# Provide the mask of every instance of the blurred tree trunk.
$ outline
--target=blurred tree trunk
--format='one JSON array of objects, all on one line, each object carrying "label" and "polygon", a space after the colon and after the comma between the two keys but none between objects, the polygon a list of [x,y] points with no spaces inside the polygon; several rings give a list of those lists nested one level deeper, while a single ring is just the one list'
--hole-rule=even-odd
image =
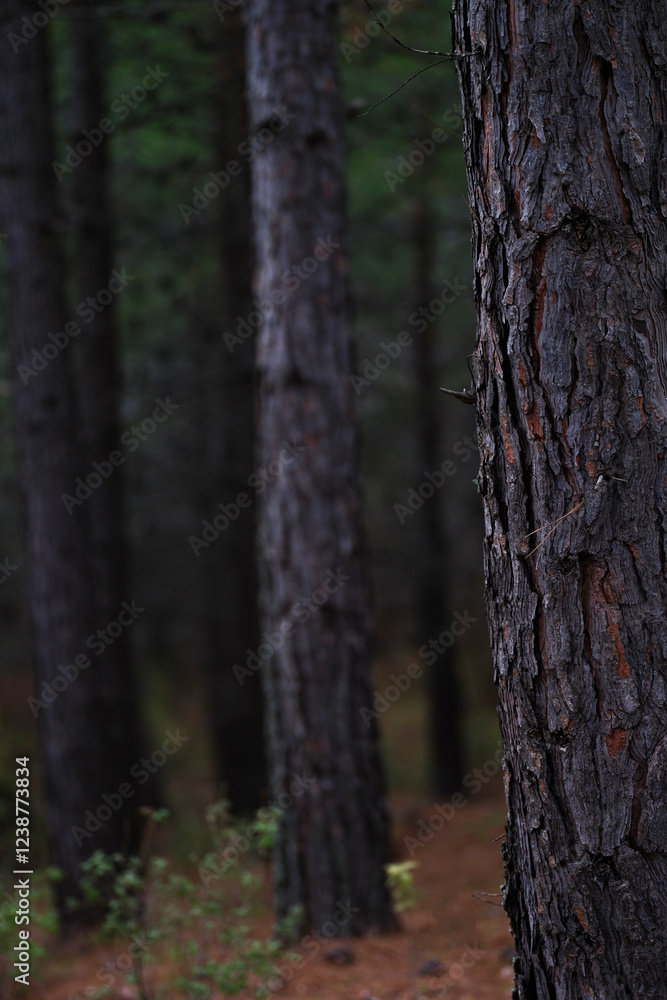
[{"label": "blurred tree trunk", "polygon": [[[93,316],[73,349],[79,354],[78,387],[82,447],[78,472],[84,479],[94,463],[109,462],[109,454],[121,449],[119,422],[120,384],[115,304],[115,297]],[[87,520],[89,535],[89,553],[97,622],[102,626],[118,617],[123,602],[132,598],[126,571],[126,543],[124,533],[123,466],[117,466],[81,507],[74,508],[72,516],[83,532]],[[109,139],[105,136],[74,170],[72,182],[79,302],[95,296],[109,285],[113,266],[112,235],[109,196]],[[130,768],[147,749],[141,730],[132,647],[129,633],[125,629],[104,652],[104,668],[98,679],[98,695],[105,703],[105,734],[115,751],[114,768],[120,782],[129,778]],[[78,15],[71,22],[72,62],[72,146],[81,141],[83,130],[96,129],[108,110],[105,92],[107,27],[98,17]],[[154,775],[147,787],[139,786],[123,811],[123,830],[116,846],[134,854],[138,848],[142,823],[137,809],[148,801],[158,805],[158,780]],[[92,0],[86,6],[94,8]]]},{"label": "blurred tree trunk", "polygon": [[[462,705],[454,652],[449,648],[428,668],[431,754],[434,790],[438,796],[449,796],[460,789],[463,775],[462,748]],[[445,575],[448,563],[445,536],[441,520],[441,497],[437,492],[430,502],[425,502],[422,512],[425,539],[423,565],[419,587],[418,616],[421,642],[436,638],[446,626],[450,603]],[[415,370],[417,386],[417,403],[419,475],[436,470],[442,463],[438,408],[441,404],[438,388],[434,340],[436,323],[424,321],[424,329],[416,325],[414,333]],[[415,275],[413,309],[426,308],[434,297],[433,274],[436,256],[436,242],[432,211],[426,199],[420,199],[415,206],[412,223]]]},{"label": "blurred tree trunk", "polygon": [[[211,713],[217,762],[232,808],[243,815],[258,809],[265,797],[267,783],[263,728],[263,697],[260,677],[256,673],[239,683],[232,667],[245,664],[248,648],[256,650],[259,637],[258,586],[255,553],[256,514],[254,504],[223,532],[216,546],[216,561],[203,560],[202,636],[205,662],[211,690]],[[223,279],[224,310],[221,324],[225,332],[234,333],[240,317],[245,319],[252,310],[252,278],[250,169],[246,157],[239,157],[238,147],[247,137],[247,115],[245,101],[245,33],[240,9],[227,14],[218,35],[218,74],[217,169],[222,170],[232,160],[237,160],[242,168],[220,196],[220,250]],[[231,503],[240,492],[255,496],[247,483],[254,470],[254,337],[232,345],[232,352],[223,342],[221,368],[226,377],[222,398],[222,410],[209,421],[209,467],[216,496],[206,490],[213,503],[206,509],[215,510],[217,502]]]},{"label": "blurred tree trunk", "polygon": [[[63,870],[65,878],[56,885],[57,903],[65,929],[99,915],[96,911],[66,908],[67,897],[79,898],[79,864],[97,847],[113,851],[123,843],[122,813],[105,806],[102,794],[114,794],[128,772],[120,774],[118,762],[124,760],[125,748],[109,731],[104,658],[98,662],[86,641],[100,626],[94,601],[87,524],[68,512],[61,496],[72,493],[76,477],[81,474],[81,454],[78,449],[79,427],[70,372],[70,340],[77,321],[65,308],[64,294],[65,279],[57,203],[50,98],[50,71],[46,31],[40,30],[26,43],[13,46],[7,36],[21,37],[22,21],[34,11],[30,4],[16,4],[0,17],[0,30],[7,47],[0,64],[0,118],[3,140],[0,155],[0,199],[3,229],[7,232],[8,314],[10,358],[13,383],[16,445],[24,513],[36,679],[35,701],[29,703],[38,719],[44,772],[46,817],[53,862]],[[87,809],[94,814],[102,806],[113,814],[102,823],[93,815],[86,830]]]},{"label": "blurred tree trunk", "polygon": [[667,664],[665,548],[667,424],[666,312],[667,5],[561,1],[527,7],[499,6],[489,0],[456,0],[454,41],[459,51],[479,53],[457,60],[463,100],[479,327],[475,371],[486,538],[487,605],[500,697],[508,803],[505,900],[517,946],[515,997],[525,1000],[664,998],[667,976]]},{"label": "blurred tree trunk", "polygon": [[[376,730],[365,724],[359,710],[371,704],[369,649],[369,607],[359,478],[357,428],[350,378],[351,356],[345,240],[344,113],[338,82],[336,5],[310,0],[251,0],[247,6],[250,131],[264,147],[253,162],[253,201],[258,262],[257,295],[266,315],[259,333],[258,466],[278,471],[260,497],[259,542],[263,642],[258,651],[267,699],[269,752],[273,797],[284,810],[275,852],[277,916],[285,916],[295,904],[303,908],[303,924],[313,929],[331,925],[341,935],[395,927],[383,866],[387,860],[388,821]],[[341,915],[340,906],[349,902],[353,912]]]}]

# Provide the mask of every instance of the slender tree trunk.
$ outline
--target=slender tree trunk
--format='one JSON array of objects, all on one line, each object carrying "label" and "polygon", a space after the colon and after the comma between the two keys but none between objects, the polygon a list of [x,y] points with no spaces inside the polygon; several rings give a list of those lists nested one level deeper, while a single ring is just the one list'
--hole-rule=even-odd
[{"label": "slender tree trunk", "polygon": [[[434,788],[438,796],[449,796],[460,789],[463,773],[462,748],[462,703],[454,652],[446,649],[428,669],[431,755]],[[447,552],[438,493],[422,509],[424,532],[424,559],[418,594],[418,613],[421,641],[437,637],[445,627],[450,604],[445,576],[447,569]],[[441,403],[438,392],[434,346],[435,324],[425,322],[424,329],[416,325],[414,334],[415,370],[418,393],[417,402],[419,476],[436,469],[442,463],[438,407]],[[432,212],[427,199],[420,199],[415,207],[412,232],[415,270],[414,308],[427,307],[434,297],[433,274],[437,249]]]},{"label": "slender tree trunk", "polygon": [[[305,925],[345,934],[392,928],[394,923],[383,867],[387,859],[388,824],[376,731],[365,723],[359,710],[371,704],[369,661],[369,607],[359,482],[357,428],[353,404],[345,251],[344,116],[338,82],[336,4],[307,0],[251,0],[247,9],[249,94],[252,132],[267,142],[253,164],[254,219],[259,266],[256,293],[261,303],[272,302],[259,333],[258,466],[279,471],[260,496],[259,539],[262,625],[267,636],[258,650],[266,693],[273,796],[284,809],[275,855],[278,916],[284,916],[295,904],[303,907]],[[348,900],[354,913],[340,915]]]},{"label": "slender tree trunk", "polygon": [[667,427],[666,286],[667,5],[561,1],[531,5],[456,0],[454,41],[459,51],[479,53],[457,60],[463,100],[479,327],[475,371],[486,538],[487,605],[500,699],[508,809],[505,900],[517,946],[515,996],[528,1000],[665,998],[667,975],[667,701],[665,697],[667,640],[665,557]]},{"label": "slender tree trunk", "polygon": [[[84,479],[94,468],[93,463],[108,463],[112,452],[122,451],[119,426],[120,377],[114,298],[87,323],[75,346],[79,357],[79,404],[82,447],[78,473]],[[82,507],[73,508],[72,517],[83,533],[88,525],[90,561],[97,622],[103,627],[121,613],[122,602],[132,598],[127,577],[123,508],[123,466],[113,466],[110,474],[94,491]],[[109,141],[107,137],[76,167],[72,182],[79,298],[82,303],[108,286],[113,269],[112,230],[109,196]],[[108,764],[121,782],[130,777],[130,768],[147,749],[139,721],[136,682],[130,634],[125,629],[104,652],[104,667],[98,679],[99,695],[105,701],[105,733],[113,753]],[[92,16],[77,16],[72,23],[72,143],[76,148],[84,129],[94,129],[105,116],[108,106],[105,97],[106,53],[106,29],[102,21]],[[123,812],[125,830],[117,846],[133,853],[138,849],[141,824],[137,808],[149,801],[156,805],[159,793],[155,776],[147,786],[138,786]]]},{"label": "slender tree trunk", "polygon": [[[244,815],[261,806],[267,784],[263,729],[263,697],[260,677],[256,674],[238,681],[233,668],[246,662],[248,648],[256,650],[259,638],[258,584],[255,557],[256,510],[253,504],[221,535],[216,551],[216,565],[209,559],[203,563],[205,595],[203,628],[217,762],[233,809]],[[233,336],[239,320],[252,312],[252,274],[250,168],[246,157],[239,157],[239,145],[248,138],[245,93],[244,27],[240,9],[227,14],[219,34],[217,152],[219,170],[235,159],[242,168],[220,197],[220,250],[224,287],[223,328]],[[222,408],[209,424],[209,463],[216,494],[210,511],[220,502],[229,503],[242,492],[255,496],[247,483],[254,471],[254,337],[233,343],[231,352],[224,341],[221,348],[222,370],[227,377],[222,397]]]},{"label": "slender tree trunk", "polygon": [[80,473],[79,428],[69,368],[73,317],[64,304],[64,266],[59,231],[50,108],[50,78],[46,31],[41,30],[25,44],[11,45],[7,36],[21,37],[22,19],[32,13],[31,6],[18,4],[0,17],[0,34],[7,44],[0,66],[0,117],[3,140],[0,156],[0,200],[3,229],[7,232],[8,324],[15,413],[15,431],[24,510],[36,679],[35,699],[30,703],[39,724],[44,769],[46,816],[53,860],[63,871],[64,879],[56,884],[57,901],[65,928],[96,915],[84,909],[67,909],[66,897],[79,898],[79,865],[97,846],[111,851],[121,846],[124,833],[121,812],[116,810],[93,834],[86,830],[86,811],[104,807],[103,793],[113,794],[128,774],[118,777],[117,759],[123,759],[123,746],[111,742],[107,728],[108,708],[103,677],[105,661],[94,656],[86,640],[99,628],[93,592],[87,525],[69,514],[62,499]]}]

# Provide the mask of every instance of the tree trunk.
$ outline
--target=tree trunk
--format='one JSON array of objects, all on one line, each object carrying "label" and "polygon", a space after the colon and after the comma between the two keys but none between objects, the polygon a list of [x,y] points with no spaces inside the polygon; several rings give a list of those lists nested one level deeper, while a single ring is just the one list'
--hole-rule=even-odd
[{"label": "tree trunk", "polygon": [[[109,455],[120,450],[119,409],[120,383],[114,298],[89,320],[75,346],[79,359],[79,405],[82,446],[77,474],[83,478],[94,469],[93,463],[109,462]],[[97,622],[102,626],[118,617],[123,601],[132,598],[127,577],[123,508],[123,466],[113,466],[111,474],[97,487],[83,505],[73,509],[72,516],[82,533],[88,527],[90,564]],[[72,181],[78,274],[79,302],[94,297],[110,283],[113,265],[108,166],[109,141],[107,137],[77,165]],[[131,767],[147,749],[139,721],[136,684],[130,633],[124,630],[104,652],[104,668],[98,677],[99,693],[105,704],[105,731],[112,753],[108,764],[121,782],[128,779]],[[81,141],[83,129],[94,129],[106,114],[105,86],[107,29],[99,18],[83,15],[72,20],[72,146]],[[138,849],[141,825],[138,809],[144,803],[158,804],[158,781],[154,775],[147,786],[139,786],[124,810],[125,831],[117,846],[133,853]]]},{"label": "tree trunk", "polygon": [[[10,38],[21,38],[22,20],[33,13],[30,5],[15,4],[11,12],[2,12],[0,27],[8,48],[0,62],[0,118],[3,141],[0,156],[0,200],[3,229],[7,232],[8,316],[10,359],[13,383],[16,442],[24,513],[36,681],[35,698],[29,703],[38,720],[44,773],[45,810],[53,862],[61,868],[65,877],[56,884],[57,903],[65,929],[98,916],[98,911],[66,907],[67,897],[79,898],[79,864],[95,849],[116,850],[127,841],[121,811],[112,811],[101,796],[115,794],[128,772],[119,775],[118,761],[123,759],[123,745],[111,742],[108,731],[108,708],[102,673],[108,664],[96,658],[86,640],[107,623],[98,621],[93,594],[87,525],[69,513],[61,497],[70,493],[81,470],[77,436],[79,428],[70,373],[71,339],[78,319],[66,310],[63,291],[65,282],[53,163],[54,155],[50,108],[50,78],[46,31],[40,29],[31,40],[12,45]],[[93,815],[86,830],[87,809],[95,813],[100,807],[113,814],[102,822]]]},{"label": "tree trunk", "polygon": [[[431,762],[434,790],[438,796],[446,797],[460,790],[463,774],[462,749],[462,702],[453,650],[445,650],[428,669]],[[433,638],[441,633],[446,624],[449,605],[447,584],[445,579],[447,555],[445,538],[441,517],[440,495],[436,494],[422,509],[424,540],[423,560],[418,597],[418,617],[421,643]],[[442,461],[438,407],[442,405],[438,390],[434,345],[435,324],[424,322],[424,329],[417,325],[414,331],[415,371],[418,394],[417,402],[419,477],[441,466]],[[426,308],[434,297],[433,276],[437,246],[432,213],[427,198],[418,200],[413,217],[412,233],[414,252],[415,278],[413,309]]]},{"label": "tree trunk", "polygon": [[[285,916],[295,904],[304,908],[304,925],[342,935],[395,927],[383,866],[387,860],[388,822],[376,729],[366,725],[359,710],[371,706],[369,659],[369,606],[359,481],[357,427],[353,404],[345,251],[344,116],[337,71],[336,4],[307,0],[251,0],[247,9],[250,130],[265,147],[253,162],[253,193],[258,272],[256,295],[265,313],[258,344],[259,388],[257,466],[266,468],[272,480],[259,497],[260,602],[264,632],[258,652],[266,694],[273,797],[284,810],[275,853],[278,916]],[[353,912],[340,915],[348,900]]]},{"label": "tree trunk", "polygon": [[[258,809],[265,797],[267,782],[263,730],[263,697],[260,677],[254,674],[239,685],[233,667],[245,662],[248,648],[256,649],[259,638],[258,584],[255,557],[256,512],[254,504],[221,534],[216,550],[214,566],[209,559],[204,562],[205,610],[204,630],[207,670],[212,694],[211,705],[216,759],[232,808],[241,815]],[[223,279],[223,330],[234,335],[239,319],[252,312],[252,276],[250,168],[246,158],[239,159],[238,148],[247,137],[245,90],[244,28],[240,9],[227,14],[219,32],[218,117],[216,124],[218,169],[224,169],[231,160],[238,160],[241,170],[222,193],[219,206],[220,251]],[[224,342],[221,347],[222,369],[226,377],[220,410],[209,423],[209,467],[216,494],[209,511],[219,502],[229,503],[242,492],[255,496],[247,483],[254,471],[254,337],[233,344],[231,353]]]},{"label": "tree trunk", "polygon": [[531,5],[498,5],[488,0],[456,0],[455,45],[471,55],[457,59],[463,100],[479,327],[475,371],[486,538],[487,607],[500,697],[508,807],[505,902],[517,943],[515,996],[532,1000],[664,998],[667,975],[667,742],[665,572],[666,469],[665,254],[666,237],[667,5],[560,1]]}]

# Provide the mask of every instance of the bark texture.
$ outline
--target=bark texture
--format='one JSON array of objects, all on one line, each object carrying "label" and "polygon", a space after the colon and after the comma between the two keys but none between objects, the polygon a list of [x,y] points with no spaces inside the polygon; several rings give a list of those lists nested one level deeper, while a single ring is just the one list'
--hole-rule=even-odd
[{"label": "bark texture", "polygon": [[[269,140],[253,163],[253,195],[258,271],[256,297],[262,303],[275,299],[258,335],[259,388],[257,466],[279,471],[260,496],[259,539],[262,626],[261,669],[266,691],[273,798],[284,810],[276,851],[277,913],[283,917],[295,904],[303,907],[305,925],[343,935],[392,928],[394,923],[383,866],[387,859],[388,823],[376,730],[365,723],[359,710],[371,705],[369,658],[369,597],[365,571],[356,420],[353,403],[345,249],[344,120],[337,70],[337,4],[316,0],[251,0],[247,8],[250,133]],[[349,902],[354,911],[345,917],[338,906]]]},{"label": "bark texture", "polygon": [[515,995],[523,1000],[665,998],[667,975],[667,632],[665,562],[667,407],[666,225],[667,213],[667,4],[558,0],[537,4],[456,0],[453,32],[458,50],[478,54],[457,59],[463,100],[479,327],[475,371],[486,537],[487,606],[500,700],[508,810],[505,902],[517,944]]},{"label": "bark texture", "polygon": [[[121,813],[115,812],[90,837],[84,829],[87,810],[96,811],[126,777],[123,733],[115,743],[110,740],[104,658],[97,660],[85,643],[88,637],[108,623],[97,620],[87,526],[69,514],[61,498],[80,475],[79,426],[70,371],[72,344],[62,347],[66,323],[76,319],[65,307],[63,290],[65,282],[56,189],[50,107],[50,78],[46,31],[42,30],[15,51],[6,36],[11,32],[20,38],[23,18],[33,13],[31,6],[17,4],[0,16],[0,34],[7,46],[0,64],[0,119],[3,141],[0,153],[0,204],[6,240],[10,361],[13,384],[16,441],[23,503],[29,580],[29,599],[33,629],[37,704],[32,707],[38,719],[44,769],[46,818],[53,862],[63,869],[64,879],[56,884],[57,901],[64,927],[98,916],[91,911],[66,908],[66,897],[79,898],[79,864],[97,847],[110,851],[128,845]],[[82,668],[80,658],[87,654],[90,665]],[[72,828],[79,827],[84,836],[76,837]]]}]

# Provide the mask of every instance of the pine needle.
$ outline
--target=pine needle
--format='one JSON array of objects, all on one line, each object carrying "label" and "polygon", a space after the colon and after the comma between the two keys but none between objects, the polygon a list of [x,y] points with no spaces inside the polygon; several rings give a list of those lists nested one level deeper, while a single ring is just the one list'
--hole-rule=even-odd
[{"label": "pine needle", "polygon": [[527,554],[526,558],[533,554],[548,538],[556,529],[563,520],[578,510],[584,504],[583,500],[565,514],[553,521],[541,526],[533,531],[522,537],[520,542],[552,525],[554,525],[544,538],[539,542],[537,546]]},{"label": "pine needle", "polygon": [[368,0],[363,0],[370,11],[379,27],[398,45],[408,51],[418,54],[447,56],[451,58],[453,54],[435,50],[424,50],[412,47],[404,43],[390,32],[388,30],[379,19],[375,11]]}]

